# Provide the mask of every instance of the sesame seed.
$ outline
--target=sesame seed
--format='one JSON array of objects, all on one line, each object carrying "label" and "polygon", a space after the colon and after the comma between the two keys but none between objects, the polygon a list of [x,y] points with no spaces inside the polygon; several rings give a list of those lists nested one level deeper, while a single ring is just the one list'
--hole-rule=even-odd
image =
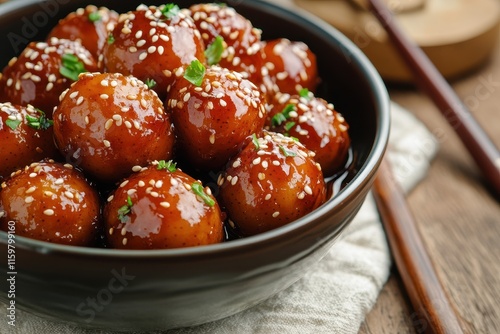
[{"label": "sesame seed", "polygon": [[261,163],[261,158],[259,157],[257,158],[256,158],[252,161],[253,165],[257,165]]},{"label": "sesame seed", "polygon": [[305,197],[305,193],[304,192],[300,192],[297,196],[298,199],[304,199]]},{"label": "sesame seed", "polygon": [[0,218],[4,217],[6,214],[6,212],[4,211],[0,211]]},{"label": "sesame seed", "polygon": [[101,94],[100,97],[101,99],[105,100],[109,98],[109,95],[105,94]]},{"label": "sesame seed", "polygon": [[265,180],[265,174],[263,173],[259,173],[258,176],[259,180]]},{"label": "sesame seed", "polygon": [[62,178],[58,178],[55,182],[56,185],[60,185],[64,183],[64,180]]},{"label": "sesame seed", "polygon": [[26,197],[24,201],[25,201],[26,204],[32,203],[34,200],[35,199],[31,196],[27,196],[29,197]]},{"label": "sesame seed", "polygon": [[130,189],[127,191],[127,195],[131,196],[132,195],[136,193],[137,191],[137,189]]},{"label": "sesame seed", "polygon": [[209,137],[209,142],[212,144],[216,143],[215,142],[215,135],[213,134],[212,133]]},{"label": "sesame seed", "polygon": [[64,167],[69,169],[73,169],[73,165],[72,165],[68,163],[63,165]]},{"label": "sesame seed", "polygon": [[37,187],[33,186],[31,187],[27,190],[26,191],[25,193],[28,194],[32,193],[37,189],[35,188]]},{"label": "sesame seed", "polygon": [[140,103],[143,108],[147,108],[148,104],[147,106],[147,102],[146,100],[141,98]]},{"label": "sesame seed", "polygon": [[121,235],[124,236],[126,235],[127,231],[126,226],[122,228],[121,231]]},{"label": "sesame seed", "polygon": [[231,180],[231,185],[233,185],[233,186],[237,183],[239,178],[237,177],[239,176],[234,176]]},{"label": "sesame seed", "polygon": [[304,192],[309,195],[312,195],[313,193],[311,188],[309,187],[311,186],[306,185],[304,188]]},{"label": "sesame seed", "polygon": [[44,195],[48,197],[52,197],[54,195],[53,192],[49,191],[44,191]]},{"label": "sesame seed", "polygon": [[155,187],[159,189],[163,186],[163,182],[160,180],[159,180],[155,183]]},{"label": "sesame seed", "polygon": [[71,192],[67,191],[64,192],[64,193],[66,197],[67,197],[71,199],[75,198],[74,197],[74,196]]},{"label": "sesame seed", "polygon": [[129,182],[130,181],[126,180],[124,181],[120,184],[121,189],[122,188],[125,187]]},{"label": "sesame seed", "polygon": [[170,203],[168,202],[161,202],[160,205],[165,208],[169,208],[170,207]]},{"label": "sesame seed", "polygon": [[113,120],[112,119],[108,119],[105,124],[105,129],[108,130],[110,129],[113,124]]},{"label": "sesame seed", "polygon": [[73,99],[77,97],[79,93],[78,91],[74,91],[76,92],[73,92],[68,96]]},{"label": "sesame seed", "polygon": [[109,148],[111,145],[111,143],[107,140],[103,140],[103,142],[104,146]]},{"label": "sesame seed", "polygon": [[154,191],[153,190],[150,194],[151,196],[156,198],[159,197],[159,193]]},{"label": "sesame seed", "polygon": [[29,176],[30,178],[34,178],[39,174],[35,173],[30,173]]},{"label": "sesame seed", "polygon": [[277,211],[273,213],[272,216],[274,218],[278,217],[280,213],[280,212]]},{"label": "sesame seed", "polygon": [[267,194],[264,199],[266,200],[270,200],[272,196],[270,195],[272,194]]},{"label": "sesame seed", "polygon": [[127,238],[124,238],[122,242],[122,243],[125,247],[127,244]]},{"label": "sesame seed", "polygon": [[77,106],[82,104],[84,100],[83,96],[81,96],[77,99],[76,104]]},{"label": "sesame seed", "polygon": [[84,118],[86,124],[89,124],[89,117],[87,116],[85,116],[85,120]]},{"label": "sesame seed", "polygon": [[144,52],[140,54],[139,59],[140,61],[141,59],[141,61],[146,59],[148,54],[147,52]]},{"label": "sesame seed", "polygon": [[114,231],[114,228],[111,227],[109,230],[109,235],[112,235]]},{"label": "sesame seed", "polygon": [[55,214],[54,210],[50,209],[46,209],[43,213],[48,216],[51,216]]}]

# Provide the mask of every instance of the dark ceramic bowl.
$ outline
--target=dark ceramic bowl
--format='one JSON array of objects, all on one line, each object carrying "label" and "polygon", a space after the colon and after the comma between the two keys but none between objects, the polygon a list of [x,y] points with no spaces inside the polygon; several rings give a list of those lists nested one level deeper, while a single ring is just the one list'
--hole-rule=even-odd
[{"label": "dark ceramic bowl", "polygon": [[[301,12],[292,11],[261,1],[229,1],[230,5],[264,31],[263,40],[283,37],[306,42],[317,56],[323,82],[319,95],[335,104],[337,110],[341,111],[350,124],[353,158],[352,168],[356,173],[337,195],[312,213],[286,226],[260,235],[216,245],[174,250],[134,251],[84,248],[58,245],[19,237],[15,239],[16,307],[50,319],[74,323],[82,326],[120,330],[138,330],[165,329],[200,324],[228,316],[251,307],[293,284],[315,263],[323,257],[358,211],[371,185],[387,144],[389,129],[389,99],[382,80],[362,52],[335,29],[314,17]],[[71,11],[88,4],[103,5],[121,12],[135,8],[140,1],[104,0],[85,1],[81,0],[17,0],[0,5],[0,66],[5,66],[10,58],[20,53],[29,40],[41,40],[55,23]],[[6,251],[8,240],[6,232],[0,232],[1,253],[0,266],[2,272],[8,272]],[[6,279],[1,279],[0,298],[5,303],[9,301]],[[186,7],[195,1],[176,1],[180,7]],[[151,0],[148,4],[161,4]]]}]

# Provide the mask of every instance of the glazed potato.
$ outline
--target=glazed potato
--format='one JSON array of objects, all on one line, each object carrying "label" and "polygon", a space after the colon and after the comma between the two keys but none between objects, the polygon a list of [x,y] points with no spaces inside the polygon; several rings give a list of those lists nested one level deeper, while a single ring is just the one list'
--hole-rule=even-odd
[{"label": "glazed potato", "polygon": [[271,98],[278,93],[282,93],[295,94],[302,89],[305,88],[314,93],[319,81],[316,59],[315,55],[304,42],[292,41],[283,38],[264,42],[260,54],[264,65],[261,69],[261,75],[260,82],[262,82],[261,89],[268,94]]},{"label": "glazed potato", "polygon": [[44,113],[30,105],[25,107],[8,103],[0,103],[0,179],[5,178],[16,170],[36,161],[39,161],[45,158],[54,158],[59,155],[53,141],[52,121],[46,118]]},{"label": "glazed potato", "polygon": [[168,99],[166,103],[166,109],[172,113],[172,117],[178,139],[179,151],[188,162],[202,170],[217,170],[223,167],[232,156],[236,154],[245,138],[253,133],[259,133],[263,129],[266,111],[261,99],[261,95],[256,86],[239,73],[213,65],[196,78],[200,80],[196,83],[190,75],[194,68],[206,70],[200,62],[195,62],[187,68],[176,72],[180,75],[169,89]]},{"label": "glazed potato", "polygon": [[116,12],[104,7],[97,8],[95,5],[89,5],[84,8],[80,8],[74,12],[70,13],[66,17],[59,21],[49,34],[47,38],[56,37],[60,39],[77,40],[92,54],[95,59],[102,63],[103,57],[102,55],[103,49],[108,40],[108,35],[114,28],[118,20],[118,15]]},{"label": "glazed potato", "polygon": [[75,81],[80,73],[88,71],[92,72],[99,70],[95,58],[79,42],[52,38],[46,42],[31,42],[24,50],[18,58],[13,58],[4,70],[0,80],[0,102],[8,102],[24,106],[30,104],[43,111],[51,119],[54,106],[58,106],[60,94]]},{"label": "glazed potato", "polygon": [[15,234],[17,235],[55,243],[82,246],[94,246],[100,227],[100,204],[98,194],[87,182],[81,174],[70,165],[64,165],[50,161],[46,161],[38,163],[33,163],[25,168],[16,172],[5,182],[1,184],[0,197],[0,228],[6,232],[9,221],[15,221]]},{"label": "glazed potato", "polygon": [[308,150],[304,146],[292,139],[277,133],[265,132],[263,137],[254,136],[237,156],[232,161],[228,168],[221,176],[218,181],[220,188],[219,198],[231,221],[241,235],[246,236],[257,234],[277,228],[293,221],[309,213],[325,202],[326,198],[326,191],[324,179],[319,165],[313,159],[314,153]]},{"label": "glazed potato", "polygon": [[114,248],[133,249],[155,249],[176,248],[205,245],[223,242],[223,226],[221,212],[215,199],[211,194],[209,188],[204,188],[200,182],[176,168],[172,162],[159,161],[124,180],[121,184],[108,199],[104,212],[107,239],[110,246]]},{"label": "glazed potato", "polygon": [[254,28],[251,22],[241,15],[237,13],[235,9],[224,4],[207,3],[190,6],[189,10],[190,14],[193,18],[197,28],[200,32],[206,47],[214,43],[218,36],[222,39],[223,51],[221,55],[221,59],[216,63],[223,67],[242,73],[245,78],[251,78],[261,67],[259,60],[258,54],[262,46],[260,42],[262,32],[258,29]]},{"label": "glazed potato", "polygon": [[161,98],[165,97],[166,88],[173,79],[173,70],[184,65],[189,65],[195,58],[204,62],[204,45],[199,32],[196,28],[191,18],[180,11],[176,5],[169,4],[157,7],[141,5],[135,10],[121,15],[118,25],[114,29],[104,51],[105,66],[108,72],[117,72],[127,75],[132,75],[144,81],[153,79],[156,84],[154,88]]},{"label": "glazed potato", "polygon": [[104,183],[111,183],[131,174],[135,166],[144,165],[151,161],[161,159],[170,159],[173,153],[174,139],[172,124],[169,115],[164,112],[163,104],[154,91],[141,81],[133,77],[115,73],[86,73],[68,90],[62,94],[60,104],[54,111],[54,137],[57,146],[64,156],[72,158],[72,162],[80,166],[87,174]]},{"label": "glazed potato", "polygon": [[349,126],[343,116],[334,109],[334,106],[323,99],[315,97],[312,93],[307,90],[302,90],[300,95],[278,94],[275,99],[274,107],[268,115],[267,128],[272,131],[279,132],[298,139],[304,146],[315,153],[315,161],[321,165],[324,176],[331,176],[343,168],[346,162],[350,145],[350,137],[348,132]]}]

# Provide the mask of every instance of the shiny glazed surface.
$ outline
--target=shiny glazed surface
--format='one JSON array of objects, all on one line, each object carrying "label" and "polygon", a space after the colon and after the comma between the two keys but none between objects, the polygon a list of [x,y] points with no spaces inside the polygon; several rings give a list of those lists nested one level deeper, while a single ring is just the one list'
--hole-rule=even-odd
[{"label": "shiny glazed surface", "polygon": [[[353,175],[343,190],[309,215],[278,229],[255,236],[220,244],[181,249],[140,251],[96,249],[56,245],[17,237],[17,251],[18,274],[16,283],[21,293],[15,297],[19,307],[57,321],[66,321],[93,328],[110,328],[125,331],[163,329],[194,325],[221,318],[246,309],[290,286],[327,252],[359,209],[370,187],[386,146],[389,129],[389,100],[381,79],[360,51],[334,29],[306,14],[291,12],[276,6],[258,0],[239,3],[237,10],[264,31],[263,39],[285,37],[306,42],[318,56],[318,64],[323,81],[317,94],[335,102],[335,106],[350,120],[353,155]],[[0,58],[5,65],[19,50],[20,44],[11,40],[12,34],[22,35],[23,16],[30,19],[41,9],[36,0],[20,0],[0,6],[0,43],[11,46]],[[123,278],[123,291],[113,296],[113,302],[98,312],[85,302],[88,297],[95,297],[117,275]],[[93,2],[123,11],[135,8],[140,2],[110,0]],[[61,8],[57,13],[58,18],[89,3],[81,0],[74,0]],[[0,232],[0,244],[5,250],[7,242],[7,233]],[[39,30],[36,37],[43,38],[51,26]],[[195,1],[178,1],[179,6],[187,7]],[[7,291],[4,280],[0,285],[2,291]],[[5,293],[0,293],[0,300],[7,301]]]}]

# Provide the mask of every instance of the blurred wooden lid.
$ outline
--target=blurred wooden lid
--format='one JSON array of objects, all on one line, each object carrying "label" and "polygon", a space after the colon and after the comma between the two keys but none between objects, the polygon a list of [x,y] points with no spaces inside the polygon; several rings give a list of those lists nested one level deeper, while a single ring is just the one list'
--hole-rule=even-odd
[{"label": "blurred wooden lid", "polygon": [[[500,0],[401,0],[399,1],[388,1],[388,5],[395,13],[395,18],[409,37],[419,45],[446,78],[451,79],[458,77],[476,68],[489,58],[498,40],[500,16]],[[361,6],[363,1],[357,0],[292,0],[297,5],[307,10],[331,24],[352,40],[369,58],[385,80],[396,82],[412,82],[412,76],[390,41],[383,28],[375,17]]]}]

